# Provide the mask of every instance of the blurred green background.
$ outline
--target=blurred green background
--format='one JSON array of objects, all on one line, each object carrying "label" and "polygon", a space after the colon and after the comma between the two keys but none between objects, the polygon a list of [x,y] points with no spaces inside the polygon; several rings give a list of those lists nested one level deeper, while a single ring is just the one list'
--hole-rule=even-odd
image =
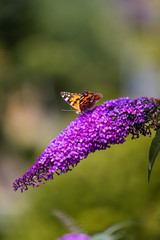
[{"label": "blurred green background", "polygon": [[60,176],[36,189],[31,188],[23,194],[12,191],[12,182],[26,172],[52,139],[56,137],[69,123],[77,117],[75,113],[61,111],[70,108],[60,96],[60,91],[82,92],[86,90],[102,93],[104,97],[99,104],[111,99],[127,96],[132,97],[149,96],[158,97],[160,86],[160,2],[156,0],[111,0],[95,1],[83,0],[79,1],[67,0],[38,0],[0,0],[0,144],[0,239],[4,240],[37,239],[56,239],[69,231],[59,223],[51,212],[56,208],[72,216],[90,235],[104,230],[110,226],[123,221],[132,221],[136,223],[130,230],[135,239],[160,239],[160,165],[158,161],[154,164],[150,185],[147,181],[147,168],[148,152],[151,138],[145,136],[133,142],[128,136],[126,143],[122,145],[113,146],[109,149],[92,154],[69,173]]}]

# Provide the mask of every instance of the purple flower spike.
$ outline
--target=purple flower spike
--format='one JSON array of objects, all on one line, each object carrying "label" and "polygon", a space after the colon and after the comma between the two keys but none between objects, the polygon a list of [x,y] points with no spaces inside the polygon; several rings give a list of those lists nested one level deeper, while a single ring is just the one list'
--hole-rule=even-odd
[{"label": "purple flower spike", "polygon": [[73,234],[67,234],[62,237],[63,238],[56,239],[59,240],[90,240],[91,239],[88,235],[82,234],[75,234],[71,233]]},{"label": "purple flower spike", "polygon": [[[149,99],[145,97],[137,98],[132,100],[129,97],[108,101],[101,105],[96,107],[92,110],[90,110],[76,118],[73,122],[70,123],[68,127],[61,132],[59,136],[52,140],[48,147],[31,167],[29,171],[25,173],[22,177],[18,179],[12,184],[15,191],[20,188],[21,192],[28,189],[28,186],[38,187],[40,182],[44,183],[44,181],[53,179],[53,174],[59,174],[68,172],[82,160],[82,159],[87,157],[89,153],[108,148],[112,145],[117,144],[121,144],[125,142],[125,138],[130,134],[132,134],[132,139],[138,138],[141,133],[143,136],[150,135],[150,129],[153,124],[153,116],[155,116],[158,110],[157,104],[158,100],[151,98]],[[154,118],[154,124],[155,122],[155,117]]]}]

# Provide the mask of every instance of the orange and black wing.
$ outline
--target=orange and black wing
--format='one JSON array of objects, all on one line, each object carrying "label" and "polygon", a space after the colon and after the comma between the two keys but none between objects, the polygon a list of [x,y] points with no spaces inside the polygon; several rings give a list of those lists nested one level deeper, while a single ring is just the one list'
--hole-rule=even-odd
[{"label": "orange and black wing", "polygon": [[80,100],[80,108],[81,112],[83,112],[93,107],[96,103],[97,102],[103,97],[103,95],[98,93],[94,94],[93,92],[85,91],[82,94],[82,96]]},{"label": "orange and black wing", "polygon": [[80,100],[82,96],[81,94],[66,92],[61,92],[61,95],[64,100],[70,105],[78,111],[75,113],[79,113],[77,114],[81,113],[80,106]]}]

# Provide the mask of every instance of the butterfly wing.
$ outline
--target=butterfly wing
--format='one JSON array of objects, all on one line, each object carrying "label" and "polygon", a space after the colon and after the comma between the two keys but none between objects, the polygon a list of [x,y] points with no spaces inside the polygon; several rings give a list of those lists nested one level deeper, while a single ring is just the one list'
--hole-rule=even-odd
[{"label": "butterfly wing", "polygon": [[97,102],[103,97],[103,95],[98,93],[94,94],[93,92],[85,91],[82,94],[82,96],[80,100],[80,106],[81,112],[83,112],[93,107],[96,103]]},{"label": "butterfly wing", "polygon": [[81,113],[80,106],[80,100],[82,96],[81,94],[66,92],[61,92],[61,95],[64,100],[70,105],[78,111],[76,112],[77,114]]}]

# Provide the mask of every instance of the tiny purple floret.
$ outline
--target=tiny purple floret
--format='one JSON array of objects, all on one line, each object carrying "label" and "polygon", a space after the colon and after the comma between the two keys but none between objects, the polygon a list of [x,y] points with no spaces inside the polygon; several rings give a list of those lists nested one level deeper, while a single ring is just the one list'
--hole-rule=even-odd
[{"label": "tiny purple floret", "polygon": [[145,97],[137,98],[132,100],[128,97],[122,98],[108,101],[101,105],[95,107],[95,108],[84,113],[71,122],[68,127],[61,132],[59,136],[52,140],[49,145],[37,160],[31,167],[29,171],[25,173],[22,177],[17,179],[13,184],[13,187],[15,191],[20,188],[21,192],[28,189],[28,186],[38,187],[40,182],[44,183],[45,181],[53,179],[53,175],[65,173],[71,170],[83,159],[87,157],[89,153],[93,153],[97,150],[103,150],[111,147],[111,145],[124,143],[127,136],[131,134],[133,139],[138,138],[141,134],[145,136],[150,134],[149,124],[150,120],[149,116],[158,109],[152,100]]}]

